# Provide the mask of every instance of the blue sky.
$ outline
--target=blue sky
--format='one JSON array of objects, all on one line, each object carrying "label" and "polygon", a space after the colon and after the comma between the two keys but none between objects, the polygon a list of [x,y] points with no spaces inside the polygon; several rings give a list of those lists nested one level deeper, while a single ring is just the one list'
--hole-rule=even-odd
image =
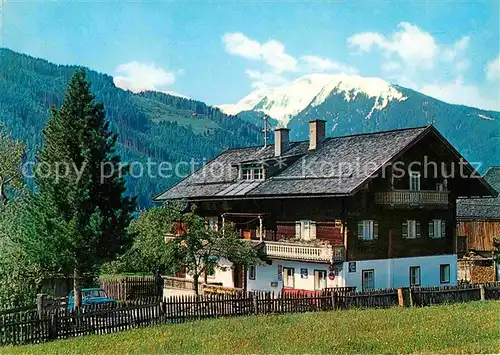
[{"label": "blue sky", "polygon": [[113,75],[118,85],[134,90],[151,89],[176,92],[213,104],[234,103],[258,87],[280,85],[303,75],[315,72],[344,72],[366,76],[380,77],[388,81],[419,90],[449,102],[466,104],[483,108],[500,109],[500,6],[498,1],[482,2],[419,1],[415,2],[260,2],[102,2],[17,2],[13,0],[0,0],[2,13],[2,27],[1,46],[63,64],[79,64]]}]

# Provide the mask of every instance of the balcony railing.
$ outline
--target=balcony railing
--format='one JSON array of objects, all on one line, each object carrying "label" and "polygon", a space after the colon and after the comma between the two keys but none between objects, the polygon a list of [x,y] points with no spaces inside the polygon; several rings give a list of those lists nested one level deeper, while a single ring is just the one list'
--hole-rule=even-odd
[{"label": "balcony railing", "polygon": [[277,242],[270,242],[266,241],[264,244],[264,250],[267,256],[273,258],[298,260],[315,261],[323,262],[342,261],[344,260],[344,246],[314,246],[297,243]]},{"label": "balcony railing", "polygon": [[445,191],[421,191],[399,190],[395,190],[393,191],[379,192],[375,193],[375,203],[380,204],[396,206],[417,206],[436,205],[445,206],[449,203],[448,198],[449,192]]}]

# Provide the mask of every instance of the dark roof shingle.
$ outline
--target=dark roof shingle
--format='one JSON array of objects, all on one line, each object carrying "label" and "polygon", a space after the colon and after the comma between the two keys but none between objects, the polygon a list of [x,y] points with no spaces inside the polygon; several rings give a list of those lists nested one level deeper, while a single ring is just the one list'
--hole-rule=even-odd
[{"label": "dark roof shingle", "polygon": [[390,161],[401,151],[427,131],[428,127],[421,127],[382,132],[327,138],[313,151],[308,150],[309,142],[292,142],[289,149],[285,152],[284,156],[299,156],[278,174],[263,181],[243,182],[238,180],[238,164],[251,161],[259,162],[274,157],[274,146],[235,149],[226,151],[164,193],[156,197],[156,201],[175,199],[217,198],[231,196],[245,196],[249,197],[268,196],[329,194],[334,195],[349,194],[386,163]]},{"label": "dark roof shingle", "polygon": [[[463,220],[500,220],[500,194],[495,198],[485,198],[461,199],[457,201],[457,218]],[[490,167],[484,176],[484,178],[496,191],[500,191],[500,166],[496,166],[494,167]]]}]

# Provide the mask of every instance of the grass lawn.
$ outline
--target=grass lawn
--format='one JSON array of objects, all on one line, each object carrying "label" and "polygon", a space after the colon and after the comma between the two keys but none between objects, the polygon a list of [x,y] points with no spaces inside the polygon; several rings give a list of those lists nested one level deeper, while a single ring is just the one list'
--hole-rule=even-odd
[{"label": "grass lawn", "polygon": [[488,301],[420,308],[355,310],[273,316],[258,316],[239,318],[217,319],[133,330],[109,335],[83,337],[37,345],[0,348],[1,354],[65,354],[70,353],[93,354],[200,353],[402,353],[420,352],[429,353],[500,353],[500,302]]}]

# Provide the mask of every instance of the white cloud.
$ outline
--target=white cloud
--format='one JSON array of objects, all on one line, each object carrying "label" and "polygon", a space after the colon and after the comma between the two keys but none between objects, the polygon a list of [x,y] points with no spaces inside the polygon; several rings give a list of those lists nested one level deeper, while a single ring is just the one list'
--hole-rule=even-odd
[{"label": "white cloud", "polygon": [[169,72],[153,64],[142,63],[135,61],[130,62],[118,65],[115,70],[114,83],[117,87],[137,93],[148,90],[163,91],[175,82],[176,78],[175,74],[173,72]]},{"label": "white cloud", "polygon": [[257,89],[272,86],[276,86],[281,85],[286,83],[287,81],[283,76],[274,72],[262,72],[257,70],[253,70],[247,69],[245,72],[252,81],[252,87]]},{"label": "white cloud", "polygon": [[496,110],[500,110],[500,98],[485,98],[481,93],[478,87],[474,85],[464,83],[460,77],[453,81],[444,83],[430,84],[418,88],[422,93],[449,103],[465,105],[485,109]]},{"label": "white cloud", "polygon": [[348,42],[350,46],[356,48],[361,52],[367,52],[371,51],[373,47],[378,47],[390,61],[394,56],[403,62],[409,69],[424,69],[428,70],[433,69],[439,48],[433,36],[427,32],[423,31],[419,27],[406,22],[401,22],[398,26],[397,31],[393,33],[391,38],[387,38],[383,35],[379,33],[371,32],[358,33],[348,38]]},{"label": "white cloud", "polygon": [[372,47],[376,45],[383,48],[386,46],[386,40],[384,36],[378,33],[372,32],[362,32],[364,33],[359,33],[352,36],[348,38],[348,42],[351,47],[358,47],[360,52],[367,52],[371,51]]},{"label": "white cloud", "polygon": [[308,74],[322,72],[340,72],[350,74],[357,73],[357,70],[351,66],[323,57],[311,55],[302,56],[297,58],[287,53],[283,44],[275,39],[271,39],[262,43],[251,38],[240,32],[234,32],[232,33],[226,33],[222,38],[226,50],[229,54],[236,55],[255,62],[259,62],[266,67],[264,70],[248,69],[245,72],[252,82],[252,87],[259,88],[284,84],[291,79],[285,75],[288,73]]},{"label": "white cloud", "polygon": [[459,73],[466,71],[469,68],[470,64],[469,60],[464,58],[464,56],[468,48],[470,41],[470,36],[464,36],[450,47],[444,49],[441,56],[443,61],[449,63],[453,63],[456,70]]},{"label": "white cloud", "polygon": [[349,74],[355,74],[358,72],[356,68],[352,67],[336,61],[327,58],[316,56],[311,55],[307,55],[300,58],[302,64],[302,71],[309,72],[330,72],[334,71]]},{"label": "white cloud", "polygon": [[445,49],[443,52],[443,59],[446,61],[454,61],[457,57],[465,52],[468,47],[470,40],[470,36],[464,36],[459,40],[454,44],[454,45],[449,48]]},{"label": "white cloud", "polygon": [[243,33],[238,32],[236,33],[228,33],[223,36],[223,42],[225,43],[226,51],[231,54],[239,55],[247,59],[254,60],[263,61],[273,68],[278,73],[289,71],[295,71],[297,68],[297,60],[293,57],[285,52],[285,48],[283,44],[275,40],[270,40],[264,43],[253,40],[244,35]]},{"label": "white cloud", "polygon": [[488,81],[495,81],[500,79],[500,55],[497,56],[497,57],[488,62],[485,69],[486,73],[486,77]]},{"label": "white cloud", "polygon": [[[366,32],[355,34],[347,39],[348,45],[359,55],[378,49],[382,57],[381,72],[391,82],[416,90],[433,97],[451,103],[496,110],[500,110],[498,91],[492,93],[483,85],[463,81],[463,74],[470,68],[470,62],[466,55],[472,39],[467,35],[460,37],[450,45],[440,43],[429,33],[415,25],[402,21],[389,36],[375,32]],[[493,81],[500,78],[500,57],[488,63],[485,69],[488,80]]]}]

